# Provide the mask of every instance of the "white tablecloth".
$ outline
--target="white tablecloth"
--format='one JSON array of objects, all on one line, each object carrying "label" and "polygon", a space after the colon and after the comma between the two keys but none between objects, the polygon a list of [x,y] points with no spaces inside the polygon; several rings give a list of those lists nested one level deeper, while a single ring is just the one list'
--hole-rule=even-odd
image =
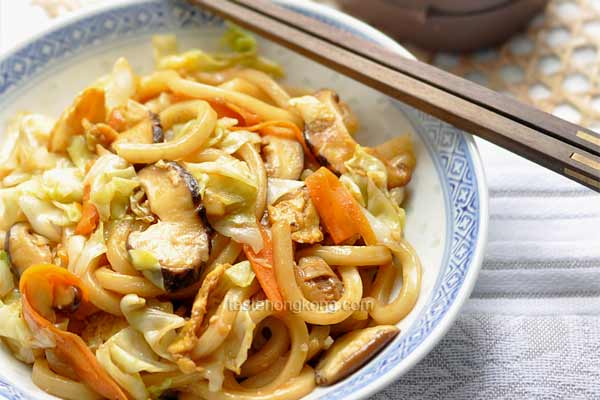
[{"label": "white tablecloth", "polygon": [[600,196],[570,181],[488,143],[477,140],[488,178],[490,198],[489,242],[481,273],[473,293],[455,324],[434,351],[396,384],[377,395],[376,399],[600,399]]},{"label": "white tablecloth", "polygon": [[[454,326],[433,352],[396,384],[377,395],[376,399],[600,399],[600,196],[582,187],[488,143],[477,139],[487,174],[490,193],[489,243],[482,271],[472,296]],[[0,0],[0,52],[51,23],[42,10],[31,6],[29,0]]]}]

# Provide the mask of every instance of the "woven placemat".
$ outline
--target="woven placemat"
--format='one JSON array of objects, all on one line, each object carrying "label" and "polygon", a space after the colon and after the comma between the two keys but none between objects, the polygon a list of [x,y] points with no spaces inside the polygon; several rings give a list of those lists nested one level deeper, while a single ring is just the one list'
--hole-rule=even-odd
[{"label": "woven placemat", "polygon": [[588,0],[554,0],[549,3],[544,13],[533,20],[526,29],[501,46],[472,54],[462,55],[416,51],[422,59],[451,72],[485,85],[495,90],[509,94],[565,119],[587,126],[600,131],[600,1]]},{"label": "woven placemat", "polygon": [[[473,53],[457,54],[429,52],[409,44],[402,43],[420,59],[433,64],[448,71],[489,87],[497,91],[511,95],[565,119],[600,131],[600,0],[552,0],[543,13],[536,17],[527,28],[502,45]],[[319,2],[335,6],[335,0],[320,0]]]}]

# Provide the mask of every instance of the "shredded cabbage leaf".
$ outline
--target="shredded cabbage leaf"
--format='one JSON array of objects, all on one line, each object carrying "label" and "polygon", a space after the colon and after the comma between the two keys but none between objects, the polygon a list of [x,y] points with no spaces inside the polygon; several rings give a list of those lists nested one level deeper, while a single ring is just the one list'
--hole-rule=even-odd
[{"label": "shredded cabbage leaf", "polygon": [[19,199],[21,192],[18,188],[14,187],[9,188],[0,188],[0,230],[7,231],[15,223],[24,220],[25,216],[19,206]]},{"label": "shredded cabbage leaf", "polygon": [[0,176],[4,177],[18,169],[19,171],[31,173],[53,168],[59,161],[62,158],[58,155],[48,152],[47,147],[48,138],[55,120],[40,114],[20,113],[14,118],[5,131],[2,145],[0,148]]},{"label": "shredded cabbage leaf", "polygon": [[220,143],[229,132],[232,127],[238,124],[238,122],[236,119],[227,117],[218,118],[215,128],[204,146],[207,148],[213,147]]},{"label": "shredded cabbage leaf", "polygon": [[70,159],[74,165],[82,171],[85,171],[86,165],[97,156],[89,150],[87,142],[86,137],[82,135],[76,135],[71,138],[71,142],[67,148],[67,153]]},{"label": "shredded cabbage leaf", "polygon": [[176,329],[180,328],[185,324],[185,320],[181,317],[173,313],[172,306],[170,303],[164,303],[154,304],[153,307],[147,304],[146,300],[134,294],[125,295],[121,300],[121,310],[130,325],[139,332],[141,333],[152,350],[158,355],[167,360],[173,360],[172,354],[168,352],[167,348],[177,337]]},{"label": "shredded cabbage leaf", "polygon": [[106,253],[107,249],[104,238],[104,231],[103,224],[100,224],[94,233],[86,240],[84,236],[76,235],[70,236],[67,241],[67,254],[69,259],[68,270],[78,276],[83,277],[86,273],[96,258]]},{"label": "shredded cabbage leaf", "polygon": [[17,359],[27,363],[33,363],[35,359],[35,351],[34,347],[36,343],[32,334],[22,314],[22,307],[19,294],[15,292],[13,298],[3,302],[0,300],[0,321],[3,321],[0,325],[0,337],[2,337]]},{"label": "shredded cabbage leaf", "polygon": [[105,154],[97,159],[94,164],[85,177],[84,181],[84,185],[89,185],[90,189],[90,200],[96,207],[102,221],[106,221],[110,219],[116,219],[123,216],[129,204],[129,198],[137,187],[139,187],[139,180],[133,167],[124,159],[114,154]]},{"label": "shredded cabbage leaf", "polygon": [[131,261],[131,263],[134,268],[139,271],[156,286],[164,290],[164,281],[160,264],[158,260],[154,255],[154,254],[146,250],[140,249],[132,249],[128,251]]},{"label": "shredded cabbage leaf", "polygon": [[302,181],[274,178],[268,178],[267,193],[267,203],[270,205],[274,204],[278,200],[286,194],[294,192],[305,185]]},{"label": "shredded cabbage leaf", "polygon": [[221,140],[215,147],[220,149],[229,154],[232,154],[236,152],[246,143],[257,144],[261,144],[261,139],[259,135],[253,132],[242,130],[234,130],[232,131],[227,131]]},{"label": "shredded cabbage leaf", "polygon": [[134,72],[127,59],[120,57],[115,63],[106,88],[105,96],[106,109],[110,112],[114,107],[124,106],[128,103],[129,99],[134,97],[136,95],[139,78]]},{"label": "shredded cabbage leaf", "polygon": [[27,218],[33,229],[37,233],[45,237],[54,242],[60,242],[62,234],[62,227],[72,223],[61,209],[56,207],[50,202],[39,199],[31,195],[21,195],[18,201],[19,206]]},{"label": "shredded cabbage leaf", "polygon": [[42,235],[55,242],[60,242],[63,228],[74,225],[81,219],[81,208],[80,203],[83,196],[83,185],[82,174],[77,168],[69,167],[60,167],[46,171],[39,175],[31,176],[28,180],[13,187],[0,189],[0,229],[7,230],[16,222],[28,220],[35,232]]},{"label": "shredded cabbage leaf", "polygon": [[222,43],[234,51],[240,53],[254,53],[258,50],[257,43],[252,34],[235,24],[228,22],[227,25],[227,30],[221,38]]},{"label": "shredded cabbage leaf", "polygon": [[56,168],[46,171],[42,175],[42,186],[47,196],[52,200],[64,203],[81,202],[83,197],[83,175],[79,169],[75,168]]},{"label": "shredded cabbage leaf", "polygon": [[227,269],[224,273],[225,278],[228,282],[230,286],[236,286],[242,288],[249,287],[253,283],[255,276],[254,272],[249,261],[245,260],[233,265]]},{"label": "shredded cabbage leaf", "polygon": [[222,346],[225,357],[225,367],[239,375],[241,366],[246,360],[251,346],[256,325],[250,314],[248,304],[244,303],[238,312],[231,331]]},{"label": "shredded cabbage leaf", "polygon": [[255,208],[258,187],[255,179],[246,163],[231,156],[221,156],[216,161],[200,163],[186,163],[186,169],[200,181],[207,181],[203,199],[203,203],[206,208],[209,222],[216,231],[240,243],[248,244],[257,252],[263,248],[263,242],[255,215]]},{"label": "shredded cabbage leaf", "polygon": [[395,248],[402,235],[405,223],[405,212],[393,198],[387,188],[387,173],[385,165],[377,158],[369,153],[361,146],[357,146],[353,157],[344,164],[349,171],[340,177],[340,182],[344,185],[363,207],[363,212],[366,216],[379,242],[391,248]]},{"label": "shredded cabbage leaf", "polygon": [[215,72],[237,66],[242,66],[257,69],[277,77],[284,76],[283,69],[279,65],[272,61],[258,55],[258,47],[255,38],[249,33],[233,24],[228,24],[228,29],[223,36],[222,43],[228,48],[230,52],[218,53],[209,53],[198,49],[194,49],[181,53],[177,53],[177,42],[175,37],[160,36],[153,38],[153,45],[157,68],[175,70],[185,74],[200,72]]},{"label": "shredded cabbage leaf", "polygon": [[376,157],[367,152],[364,147],[357,145],[352,158],[345,162],[345,166],[352,175],[359,176],[363,176],[368,178],[375,183],[379,188],[387,188],[387,171],[383,162]]},{"label": "shredded cabbage leaf", "polygon": [[10,263],[7,252],[3,250],[0,253],[0,297],[4,298],[7,295],[12,292],[15,287],[14,282],[14,277],[12,273]]},{"label": "shredded cabbage leaf", "polygon": [[225,370],[229,370],[239,374],[241,366],[246,360],[251,347],[254,333],[256,326],[250,315],[247,303],[245,303],[238,312],[229,334],[223,344],[208,357],[198,362],[197,365],[203,377],[208,380],[209,391],[214,392],[219,392],[222,388]]},{"label": "shredded cabbage leaf", "polygon": [[111,337],[109,340],[101,345],[96,352],[97,359],[107,372],[136,400],[145,400],[149,398],[149,394],[141,377],[140,372],[148,372],[153,373],[174,371],[177,367],[173,364],[162,362],[159,358],[146,343],[142,334],[131,327],[127,327]]}]

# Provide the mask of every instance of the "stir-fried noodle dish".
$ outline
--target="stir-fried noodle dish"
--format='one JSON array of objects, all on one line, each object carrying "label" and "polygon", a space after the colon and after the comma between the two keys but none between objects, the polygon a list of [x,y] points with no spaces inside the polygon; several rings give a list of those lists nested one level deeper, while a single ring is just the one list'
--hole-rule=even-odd
[{"label": "stir-fried noodle dish", "polygon": [[298,399],[318,387],[338,383],[366,363],[400,332],[396,326],[416,305],[421,281],[421,265],[412,247],[404,238],[405,213],[402,204],[416,162],[410,137],[401,135],[376,147],[360,146],[353,137],[360,125],[347,104],[331,89],[300,89],[284,85],[280,65],[258,55],[255,38],[231,25],[222,39],[223,53],[210,53],[195,49],[180,52],[173,34],[153,37],[155,72],[138,76],[125,58],[117,59],[111,72],[83,89],[57,119],[24,111],[8,121],[0,154],[0,229],[4,237],[4,249],[0,256],[0,335],[8,352],[32,367],[32,380],[39,388],[64,399]]}]

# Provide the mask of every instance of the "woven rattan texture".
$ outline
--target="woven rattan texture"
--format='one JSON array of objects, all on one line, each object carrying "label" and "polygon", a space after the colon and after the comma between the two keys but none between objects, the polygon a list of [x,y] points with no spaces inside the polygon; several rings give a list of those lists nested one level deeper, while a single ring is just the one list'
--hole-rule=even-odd
[{"label": "woven rattan texture", "polygon": [[[517,34],[508,42],[494,48],[467,54],[432,53],[404,43],[406,47],[422,60],[432,63],[446,70],[527,102],[555,115],[600,131],[600,0],[552,0],[543,13],[534,19],[524,31]],[[320,0],[319,2],[335,6],[335,0]]]},{"label": "woven rattan texture", "polygon": [[487,86],[495,90],[511,95],[553,114],[596,130],[600,129],[600,0],[552,0],[543,14],[535,18],[524,31],[516,35],[508,42],[495,48],[464,55],[456,55],[444,53],[433,54],[411,47],[420,58],[444,69]]}]

